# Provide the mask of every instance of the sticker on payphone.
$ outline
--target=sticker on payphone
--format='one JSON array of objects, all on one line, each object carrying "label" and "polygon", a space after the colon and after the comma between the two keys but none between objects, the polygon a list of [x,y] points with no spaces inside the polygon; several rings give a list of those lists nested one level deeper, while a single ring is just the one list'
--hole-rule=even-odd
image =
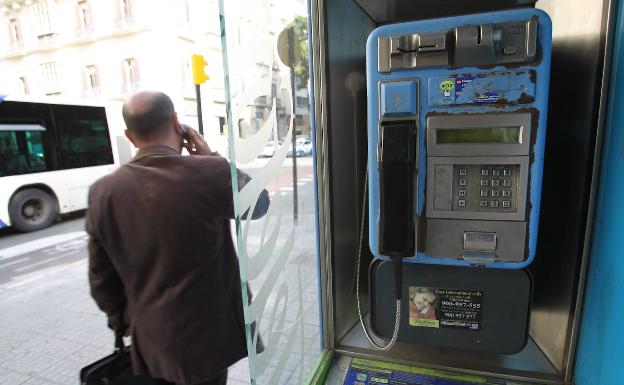
[{"label": "sticker on payphone", "polygon": [[483,298],[482,291],[470,290],[446,289],[423,287],[409,287],[409,325],[415,327],[446,328],[477,330],[481,330],[481,318]]}]

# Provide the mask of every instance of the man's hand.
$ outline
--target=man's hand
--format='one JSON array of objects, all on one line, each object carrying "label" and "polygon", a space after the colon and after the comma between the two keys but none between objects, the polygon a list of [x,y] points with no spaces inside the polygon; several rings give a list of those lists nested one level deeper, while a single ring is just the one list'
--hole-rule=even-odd
[{"label": "man's hand", "polygon": [[214,153],[209,146],[203,137],[194,129],[187,125],[183,125],[186,127],[188,140],[184,141],[183,145],[191,155],[214,155]]}]

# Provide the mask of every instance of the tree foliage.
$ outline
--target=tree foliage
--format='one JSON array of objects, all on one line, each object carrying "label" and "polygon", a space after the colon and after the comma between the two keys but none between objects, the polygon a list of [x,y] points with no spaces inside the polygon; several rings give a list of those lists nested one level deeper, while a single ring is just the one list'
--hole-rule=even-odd
[{"label": "tree foliage", "polygon": [[307,17],[303,16],[297,16],[291,24],[294,31],[294,38],[295,42],[300,48],[298,57],[295,58],[294,72],[296,79],[296,87],[299,89],[308,87],[309,69],[309,56],[308,33],[308,24]]}]

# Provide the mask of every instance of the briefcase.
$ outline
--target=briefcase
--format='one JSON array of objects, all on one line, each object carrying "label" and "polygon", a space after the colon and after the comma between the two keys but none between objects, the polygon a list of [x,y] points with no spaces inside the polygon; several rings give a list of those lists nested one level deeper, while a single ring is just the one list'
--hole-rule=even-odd
[{"label": "briefcase", "polygon": [[154,385],[152,378],[146,375],[135,376],[132,371],[132,367],[130,353],[130,346],[125,346],[121,336],[116,337],[115,348],[113,353],[81,369],[80,374],[80,385]]}]

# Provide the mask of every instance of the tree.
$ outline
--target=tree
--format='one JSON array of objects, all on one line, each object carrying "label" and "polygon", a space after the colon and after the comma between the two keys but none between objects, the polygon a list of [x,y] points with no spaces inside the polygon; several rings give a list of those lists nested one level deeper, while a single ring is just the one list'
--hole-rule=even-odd
[{"label": "tree", "polygon": [[309,75],[309,56],[308,33],[308,20],[306,16],[297,16],[290,25],[294,30],[294,36],[295,42],[299,47],[299,54],[295,59],[294,73],[296,79],[295,83],[297,89],[307,88]]}]

